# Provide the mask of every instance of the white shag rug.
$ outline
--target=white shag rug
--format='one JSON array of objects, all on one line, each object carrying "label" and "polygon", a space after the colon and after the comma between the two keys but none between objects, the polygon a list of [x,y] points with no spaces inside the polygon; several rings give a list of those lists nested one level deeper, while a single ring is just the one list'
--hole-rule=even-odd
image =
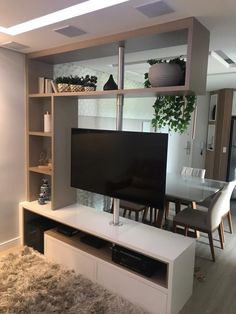
[{"label": "white shag rug", "polygon": [[43,313],[48,314],[50,313],[61,314],[141,314],[147,313],[129,302],[94,283],[80,275],[76,275],[73,271],[65,270],[59,265],[47,262],[44,256],[27,247],[25,247],[22,251],[16,254],[9,254],[0,260],[0,313],[9,314],[21,313],[24,314],[39,314]]}]

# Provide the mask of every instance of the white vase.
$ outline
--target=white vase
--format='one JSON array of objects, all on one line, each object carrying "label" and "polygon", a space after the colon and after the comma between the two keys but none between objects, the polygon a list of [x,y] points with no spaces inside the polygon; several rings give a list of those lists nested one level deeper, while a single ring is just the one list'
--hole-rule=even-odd
[{"label": "white vase", "polygon": [[157,63],[159,64],[155,64],[150,67],[148,77],[152,87],[173,86],[179,85],[181,83],[182,79],[182,72],[180,66],[177,64],[161,63]]}]

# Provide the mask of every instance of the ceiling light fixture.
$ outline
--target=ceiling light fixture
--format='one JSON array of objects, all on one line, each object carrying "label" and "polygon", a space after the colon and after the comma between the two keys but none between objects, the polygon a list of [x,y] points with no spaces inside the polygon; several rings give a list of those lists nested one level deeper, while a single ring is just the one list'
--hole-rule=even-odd
[{"label": "ceiling light fixture", "polygon": [[14,36],[19,34],[37,29],[46,26],[62,21],[93,12],[102,9],[109,7],[129,1],[130,0],[99,0],[101,1],[93,0],[89,0],[79,4],[60,10],[54,12],[34,19],[12,26],[7,28],[0,26],[0,32],[3,33]]},{"label": "ceiling light fixture", "polygon": [[219,50],[217,50],[213,51],[215,50],[211,51],[210,55],[222,64],[228,68],[236,67],[236,65],[234,61],[226,55],[223,51]]}]

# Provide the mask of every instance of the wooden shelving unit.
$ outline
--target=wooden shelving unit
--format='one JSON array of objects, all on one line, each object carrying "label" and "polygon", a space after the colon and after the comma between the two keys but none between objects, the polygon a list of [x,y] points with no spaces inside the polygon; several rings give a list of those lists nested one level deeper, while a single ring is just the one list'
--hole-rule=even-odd
[{"label": "wooden shelving unit", "polygon": [[[28,83],[27,120],[27,182],[28,200],[37,200],[40,186],[44,174],[49,175],[49,173],[36,171],[38,164],[39,156],[41,151],[46,151],[46,155],[50,155],[52,162],[52,170],[50,174],[52,197],[51,208],[56,209],[76,202],[76,191],[70,187],[70,128],[77,127],[78,113],[78,99],[103,99],[110,98],[116,100],[123,98],[154,97],[161,94],[200,94],[205,92],[207,64],[208,60],[209,38],[209,31],[193,17],[164,24],[160,24],[136,30],[89,40],[53,49],[28,54],[27,63]],[[124,53],[130,53],[159,48],[159,38],[165,39],[167,45],[186,45],[186,66],[185,85],[156,88],[121,89],[108,91],[75,92],[38,94],[38,77],[53,78],[53,70],[54,64],[83,60],[87,60],[91,58],[118,55],[118,49],[120,45],[124,46]],[[44,134],[43,129],[43,114],[47,111],[51,114],[52,122],[52,130],[50,134]]]}]

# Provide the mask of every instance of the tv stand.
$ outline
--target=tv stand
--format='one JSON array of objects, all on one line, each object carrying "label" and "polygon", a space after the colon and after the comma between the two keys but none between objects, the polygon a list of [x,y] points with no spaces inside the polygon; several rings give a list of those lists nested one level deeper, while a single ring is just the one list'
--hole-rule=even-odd
[{"label": "tv stand", "polygon": [[[71,237],[59,233],[54,229],[46,231],[44,235],[45,256],[50,260],[60,263],[69,268],[73,268],[77,272],[117,294],[140,306],[149,312],[155,314],[177,314],[192,294],[195,248],[195,240],[173,233],[120,217],[123,224],[122,228],[115,228],[109,224],[111,220],[111,214],[104,212],[99,212],[95,209],[78,204],[74,204],[57,210],[51,210],[50,204],[40,205],[36,202],[24,202],[20,204],[20,228],[22,244],[28,245],[24,235],[30,222],[37,217],[46,217],[54,222],[58,222],[79,230],[77,234]],[[157,261],[160,266],[150,278],[112,261],[112,252],[111,247],[115,245],[138,253]],[[107,245],[99,249],[90,246],[80,241],[80,237],[85,233],[93,235],[106,241]]]}]

